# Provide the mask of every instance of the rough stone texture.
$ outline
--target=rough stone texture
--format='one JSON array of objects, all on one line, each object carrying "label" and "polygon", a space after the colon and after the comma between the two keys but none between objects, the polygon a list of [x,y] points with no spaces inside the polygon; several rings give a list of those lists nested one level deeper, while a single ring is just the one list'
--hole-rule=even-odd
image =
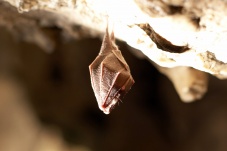
[{"label": "rough stone texture", "polygon": [[[97,1],[91,0],[11,0],[6,0],[22,14],[17,14],[15,8],[13,13],[23,17],[22,23],[17,23],[17,26],[23,26],[33,27],[34,38],[29,38],[30,32],[24,38],[27,40],[35,42],[49,50],[52,48],[51,41],[35,28],[39,28],[38,24],[42,26],[49,24],[56,26],[64,30],[71,31],[67,34],[71,36],[78,31],[71,32],[72,26],[76,26],[88,28],[87,33],[99,34],[104,33],[107,20],[107,17],[114,25],[114,29],[116,37],[126,42],[131,46],[140,50],[153,61],[160,65],[165,67],[184,66],[188,66],[216,75],[220,76],[223,78],[227,77],[226,64],[227,53],[225,53],[226,43],[227,6],[227,2],[224,0],[207,0],[199,1],[193,0],[189,1],[175,0],[137,0],[113,1],[99,0]],[[187,43],[191,49],[190,51],[182,54],[172,54],[164,52],[156,47],[154,44],[142,30],[138,28],[130,26],[136,23],[148,23],[160,34],[170,41],[178,45],[185,44]],[[48,49],[45,43],[51,44]],[[7,14],[0,15],[8,18]],[[25,16],[30,16],[29,18]],[[12,19],[7,19],[11,21]]]},{"label": "rough stone texture", "polygon": [[[174,72],[174,67],[183,66],[187,70],[191,70],[188,66],[204,72],[209,73],[221,79],[227,78],[227,57],[226,48],[227,32],[226,28],[227,22],[227,1],[223,0],[206,0],[200,1],[192,0],[188,1],[180,0],[123,0],[125,1],[117,0],[113,1],[109,0],[22,0],[5,0],[0,2],[0,25],[5,27],[15,35],[17,39],[35,43],[48,53],[52,52],[56,46],[56,37],[52,31],[53,27],[61,31],[59,36],[64,38],[60,40],[77,39],[88,37],[93,37],[102,36],[108,21],[114,31],[116,38],[125,42],[130,46],[142,52],[148,58],[155,63],[162,67],[172,68]],[[149,23],[154,30],[163,37],[175,45],[183,45],[188,44],[190,49],[183,53],[170,53],[159,49],[156,45],[144,31],[134,24]],[[192,90],[191,85],[187,85],[184,89]],[[194,96],[191,100],[195,100],[199,97]],[[206,91],[202,91],[199,95],[203,95]],[[203,90],[207,88],[202,84]],[[181,72],[179,75],[184,76]]]}]

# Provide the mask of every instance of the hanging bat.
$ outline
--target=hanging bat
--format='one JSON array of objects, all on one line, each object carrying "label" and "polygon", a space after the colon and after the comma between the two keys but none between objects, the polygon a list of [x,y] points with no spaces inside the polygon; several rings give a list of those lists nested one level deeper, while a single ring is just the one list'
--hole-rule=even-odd
[{"label": "hanging bat", "polygon": [[131,87],[134,83],[134,81],[131,75],[129,66],[127,64],[120,51],[115,43],[114,33],[112,32],[110,36],[108,30],[108,26],[107,24],[106,32],[103,39],[101,49],[98,56],[96,58],[90,65],[89,68],[91,80],[92,87],[94,91],[98,104],[99,108],[106,114],[109,114],[117,102],[121,100],[124,96],[131,88]]},{"label": "hanging bat", "polygon": [[182,53],[188,50],[189,50],[189,49],[188,45],[182,46],[178,46],[173,44],[169,41],[155,32],[153,28],[147,23],[143,24],[137,24],[140,28],[146,32],[146,33],[156,45],[157,47],[158,48],[164,51],[170,52],[173,53]]}]

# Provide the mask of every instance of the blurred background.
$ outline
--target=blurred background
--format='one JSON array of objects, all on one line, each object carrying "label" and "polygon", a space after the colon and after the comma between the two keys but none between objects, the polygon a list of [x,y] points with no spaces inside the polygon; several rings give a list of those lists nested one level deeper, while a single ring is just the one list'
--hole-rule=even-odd
[{"label": "blurred background", "polygon": [[91,85],[90,80],[88,66],[95,58],[100,50],[101,42],[100,38],[89,38],[78,40],[66,40],[62,39],[60,30],[53,27],[48,29],[49,33],[55,40],[56,46],[52,53],[47,53],[35,44],[24,42],[14,38],[5,28],[1,27],[0,30],[0,150],[3,151],[152,151],[227,151],[227,81],[222,81],[210,76],[208,92],[203,99],[189,104],[181,102],[171,82],[164,76],[157,71],[147,59],[140,59],[132,54],[125,43],[118,41],[117,42],[122,53],[130,67],[135,83],[123,100],[109,115],[106,115],[99,110]]}]

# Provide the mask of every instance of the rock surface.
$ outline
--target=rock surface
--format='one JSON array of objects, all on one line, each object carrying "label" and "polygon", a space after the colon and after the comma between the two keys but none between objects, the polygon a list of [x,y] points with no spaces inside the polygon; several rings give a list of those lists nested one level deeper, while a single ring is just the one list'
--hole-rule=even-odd
[{"label": "rock surface", "polygon": [[[227,1],[219,0],[207,0],[199,1],[193,0],[189,1],[177,0],[128,0],[122,1],[118,0],[112,1],[100,0],[96,1],[92,0],[5,0],[5,2],[1,2],[1,24],[8,27],[15,34],[19,35],[21,39],[34,42],[48,51],[52,50],[54,45],[50,38],[43,33],[41,27],[55,26],[63,30],[65,36],[74,38],[83,35],[96,36],[104,33],[107,22],[107,18],[112,24],[117,38],[128,43],[131,46],[141,51],[150,59],[161,66],[166,67],[189,66],[199,70],[207,72],[221,78],[227,78],[227,54],[225,49],[227,45],[226,41],[227,39],[227,8]],[[158,33],[174,44],[179,45],[186,44],[190,47],[190,51],[180,54],[175,54],[164,52],[156,47],[152,40],[140,28],[131,25],[139,23],[149,23],[154,29]],[[7,13],[3,13],[4,9],[8,9]],[[9,24],[13,24],[13,27],[9,27]]]},{"label": "rock surface", "polygon": [[[226,51],[227,43],[227,0],[206,0],[200,1],[192,0],[188,1],[180,0],[113,0],[55,0],[5,0],[0,2],[0,25],[6,27],[17,39],[35,43],[44,50],[50,54],[57,46],[56,37],[52,32],[53,28],[57,29],[62,32],[59,36],[66,40],[69,39],[78,39],[86,37],[95,37],[103,35],[108,21],[115,34],[116,38],[125,42],[137,51],[140,52],[152,61],[161,67],[172,68],[163,72],[174,84],[177,89],[189,89],[189,96],[192,96],[190,100],[195,100],[206,93],[207,85],[206,77],[200,85],[198,86],[203,90],[196,94],[190,90],[194,90],[190,84],[183,87],[176,87],[176,77],[170,77],[167,75],[184,77],[185,80],[195,81],[191,83],[198,83],[196,79],[190,80],[197,75],[193,75],[189,79],[182,72],[178,72],[175,67],[182,67],[192,74],[191,68],[211,74],[221,79],[227,79],[227,55]],[[153,28],[155,32],[168,41],[174,46],[188,45],[189,50],[182,53],[173,53],[164,51],[160,45],[156,45],[157,43],[153,40],[140,28],[135,24],[142,24],[147,23]],[[183,101],[188,101],[187,96],[183,95],[178,91]],[[175,72],[178,74],[170,74],[167,72]]]}]

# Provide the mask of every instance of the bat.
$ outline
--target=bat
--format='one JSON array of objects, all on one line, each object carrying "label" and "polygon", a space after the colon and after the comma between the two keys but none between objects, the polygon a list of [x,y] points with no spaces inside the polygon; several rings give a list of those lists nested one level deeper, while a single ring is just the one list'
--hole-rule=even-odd
[{"label": "bat", "polygon": [[146,32],[146,33],[156,45],[157,47],[158,48],[164,51],[165,51],[173,53],[182,53],[188,50],[189,50],[189,49],[188,45],[182,46],[173,45],[172,43],[163,37],[159,35],[159,34],[155,32],[153,28],[147,23],[143,24],[137,24],[140,28]]},{"label": "bat", "polygon": [[107,24],[106,32],[103,39],[101,48],[99,53],[95,60],[89,65],[89,68],[91,80],[91,84],[97,100],[99,108],[106,114],[109,114],[112,109],[113,109],[117,102],[121,101],[121,100],[124,96],[131,88],[134,83],[135,83],[130,72],[130,69],[117,46],[115,43],[115,39],[113,31],[112,31],[111,35],[109,35],[108,26]]}]

